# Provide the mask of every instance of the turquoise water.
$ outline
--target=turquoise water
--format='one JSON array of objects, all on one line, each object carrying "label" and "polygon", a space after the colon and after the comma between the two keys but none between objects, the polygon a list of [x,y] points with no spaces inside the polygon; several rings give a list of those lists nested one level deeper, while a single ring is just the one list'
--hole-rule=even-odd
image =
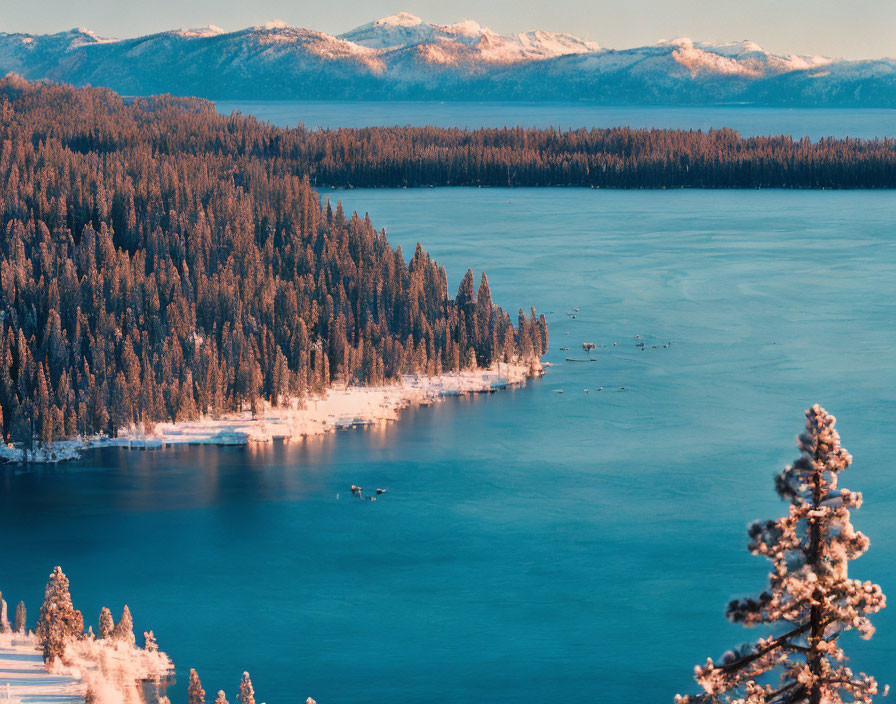
[{"label": "turquoise water", "polygon": [[[550,320],[552,369],[525,389],[417,408],[386,429],[354,430],[287,446],[98,453],[77,464],[29,474],[0,469],[1,588],[9,601],[25,598],[34,615],[50,567],[60,562],[71,577],[75,602],[94,624],[101,605],[130,605],[139,628],[151,628],[180,668],[171,700],[185,704],[185,669],[197,667],[206,690],[234,693],[242,670],[250,670],[261,702],[297,702],[312,694],[319,702],[596,702],[669,703],[674,693],[690,689],[692,666],[760,633],[725,622],[725,601],[763,588],[768,564],[745,551],[747,522],[781,514],[771,475],[792,459],[804,408],[817,400],[838,416],[841,435],[856,459],[841,484],[865,492],[866,504],[853,521],[871,537],[872,548],[851,570],[896,595],[896,487],[890,449],[896,406],[896,226],[892,223],[896,194],[881,192],[684,191],[622,192],[583,190],[426,189],[339,192],[348,210],[366,211],[408,255],[418,239],[444,265],[454,286],[468,265],[488,273],[495,301],[506,308],[535,304]],[[896,608],[875,617],[879,633],[869,642],[846,638],[855,665],[895,684]],[[352,501],[347,492],[351,483],[390,490],[376,503]],[[596,362],[565,362],[567,356],[584,360],[584,341],[597,342]]]},{"label": "turquoise water", "polygon": [[761,108],[741,106],[723,107],[613,107],[592,105],[585,103],[426,102],[401,101],[385,102],[262,101],[216,101],[216,108],[224,115],[236,110],[285,127],[294,127],[300,123],[309,128],[328,128],[405,125],[475,128],[512,126],[569,128],[630,126],[636,128],[708,129],[727,127],[738,130],[744,136],[787,134],[799,138],[807,136],[814,140],[824,137],[876,138],[896,135],[896,111],[884,109],[809,109]]}]

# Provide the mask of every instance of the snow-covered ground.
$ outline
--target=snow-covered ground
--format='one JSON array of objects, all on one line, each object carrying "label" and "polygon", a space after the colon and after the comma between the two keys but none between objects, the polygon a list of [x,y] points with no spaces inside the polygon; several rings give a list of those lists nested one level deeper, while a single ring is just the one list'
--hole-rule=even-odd
[{"label": "snow-covered ground", "polygon": [[64,664],[57,659],[49,669],[45,667],[41,650],[34,635],[2,633],[0,637],[0,704],[84,704],[88,689],[97,704],[119,704],[142,701],[139,695],[145,682],[163,683],[172,669],[171,661],[166,654],[155,649],[142,649],[129,642],[96,639],[91,636],[72,641],[65,647]]},{"label": "snow-covered ground", "polygon": [[[103,436],[60,441],[32,452],[27,460],[34,462],[51,463],[77,458],[82,449],[106,446],[122,446],[136,448],[157,448],[179,444],[241,444],[270,441],[274,439],[296,439],[356,426],[369,425],[397,420],[402,410],[412,405],[429,405],[446,397],[493,391],[524,383],[529,376],[541,374],[541,364],[535,363],[535,367],[525,364],[499,364],[487,370],[471,370],[434,376],[405,376],[399,384],[383,386],[339,386],[330,388],[325,394],[300,401],[295,399],[274,408],[265,404],[253,415],[250,410],[228,414],[216,419],[205,417],[198,420],[174,423],[157,423],[149,433],[137,428],[122,429],[115,438]],[[0,446],[0,459],[21,463],[25,458],[23,449]]]},{"label": "snow-covered ground", "polygon": [[83,704],[86,687],[81,680],[71,675],[63,674],[51,674],[46,671],[41,653],[31,635],[6,634],[0,634],[0,704],[48,704]]}]

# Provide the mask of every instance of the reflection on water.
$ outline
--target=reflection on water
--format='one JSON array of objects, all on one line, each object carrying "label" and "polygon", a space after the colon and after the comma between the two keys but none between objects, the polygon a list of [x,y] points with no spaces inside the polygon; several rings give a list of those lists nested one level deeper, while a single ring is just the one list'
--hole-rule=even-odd
[{"label": "reflection on water", "polygon": [[[62,511],[78,514],[95,511],[120,513],[188,509],[254,501],[301,501],[324,490],[329,465],[337,448],[344,456],[347,437],[362,454],[386,450],[394,441],[398,423],[383,421],[378,423],[309,437],[235,446],[196,445],[170,446],[164,449],[134,450],[118,447],[109,447],[84,451],[80,461],[55,465],[0,465],[0,508],[10,512],[23,511],[39,519],[40,514]],[[437,406],[406,409],[402,415],[402,425],[412,424],[418,414],[437,414],[446,409]],[[486,400],[483,394],[450,400],[452,404],[471,407]],[[95,484],[92,491],[82,491],[85,485]]]}]

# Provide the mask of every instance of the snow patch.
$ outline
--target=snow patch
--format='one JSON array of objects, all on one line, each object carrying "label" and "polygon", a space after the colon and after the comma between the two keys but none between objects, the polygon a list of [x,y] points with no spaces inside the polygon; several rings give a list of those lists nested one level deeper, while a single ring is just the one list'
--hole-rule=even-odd
[{"label": "snow patch", "polygon": [[702,50],[690,45],[680,44],[672,55],[678,63],[690,70],[692,78],[703,72],[715,74],[738,75],[756,77],[760,76],[760,71],[754,66],[740,62],[734,59]]},{"label": "snow patch", "polygon": [[9,700],[10,704],[84,704],[84,696],[87,687],[80,678],[68,673],[50,674],[45,668],[41,651],[33,635],[2,633],[0,637],[0,701],[4,704]]},{"label": "snow patch", "polygon": [[517,34],[502,35],[470,19],[446,26],[432,25],[409,13],[400,13],[361,26],[341,35],[341,39],[384,52],[400,48],[419,47],[417,54],[425,61],[442,65],[471,64],[476,62],[503,63],[550,58],[571,54],[599,51],[599,45],[571,35],[538,30]]},{"label": "snow patch", "polygon": [[166,654],[156,649],[143,649],[129,642],[95,638],[91,635],[67,643],[62,661],[56,660],[46,667],[37,637],[32,633],[0,633],[0,703],[21,704],[83,704],[88,688],[96,697],[96,704],[121,704],[125,702],[143,701],[137,697],[142,682],[163,683],[174,667]]},{"label": "snow patch", "polygon": [[96,704],[118,704],[142,701],[141,692],[144,681],[154,683],[157,687],[163,684],[173,669],[173,664],[166,654],[156,649],[143,649],[128,641],[108,639],[97,639],[90,635],[83,638],[71,641],[67,644],[61,661],[56,659],[48,669],[49,673],[79,679],[93,696]]},{"label": "snow patch", "polygon": [[422,19],[408,12],[402,11],[402,12],[376,20],[374,24],[380,26],[405,27],[411,27],[423,24]]},{"label": "snow patch", "polygon": [[449,33],[471,36],[477,36],[483,33],[484,29],[476,20],[466,19],[460,22],[450,25],[444,27],[444,30]]},{"label": "snow patch", "polygon": [[226,33],[222,28],[212,24],[200,27],[188,28],[182,28],[176,31],[175,33],[182,37],[193,38],[211,37],[220,35]]},{"label": "snow patch", "polygon": [[766,53],[762,47],[753,41],[746,40],[731,42],[697,42],[693,44],[699,48],[725,56],[736,57],[751,53]]},{"label": "snow patch", "polygon": [[294,27],[282,27],[272,29],[260,30],[256,28],[257,34],[255,40],[262,45],[278,45],[285,48],[300,51],[326,59],[353,59],[378,72],[382,70],[384,65],[379,53],[375,50],[322,32]]},{"label": "snow patch", "polygon": [[255,29],[266,30],[280,29],[284,29],[288,27],[287,23],[281,19],[276,19],[264,23],[264,24],[256,26]]},{"label": "snow patch", "polygon": [[799,70],[806,70],[830,64],[832,60],[821,56],[802,56],[793,54],[785,56],[779,56],[766,51],[758,43],[748,40],[729,42],[712,42],[704,41],[696,42],[686,37],[679,37],[672,39],[664,39],[657,42],[656,47],[673,49],[672,56],[677,62],[691,71],[692,77],[705,73],[724,75],[737,75],[753,78]]},{"label": "snow patch", "polygon": [[73,37],[70,47],[75,48],[80,47],[85,45],[114,43],[119,41],[118,39],[101,37],[91,30],[79,27],[72,30],[70,33]]},{"label": "snow patch", "polygon": [[683,36],[670,39],[661,39],[656,42],[655,46],[664,47],[670,46],[679,47],[693,47],[694,43],[692,39]]}]

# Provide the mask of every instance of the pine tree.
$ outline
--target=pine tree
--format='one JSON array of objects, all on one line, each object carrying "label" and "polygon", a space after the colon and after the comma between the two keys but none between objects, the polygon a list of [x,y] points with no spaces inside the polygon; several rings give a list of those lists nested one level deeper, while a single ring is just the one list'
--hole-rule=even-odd
[{"label": "pine tree", "polygon": [[6,633],[11,632],[12,629],[8,620],[8,609],[6,601],[2,599],[2,592],[0,592],[0,633]]},{"label": "pine tree", "polygon": [[493,353],[491,320],[493,312],[493,304],[487,277],[483,271],[476,299],[476,307],[477,327],[479,338],[477,342],[477,355],[480,366],[487,367],[491,365]]},{"label": "pine tree", "polygon": [[125,605],[119,622],[115,625],[111,635],[112,640],[122,641],[133,645],[135,642],[135,637],[133,629],[133,622],[129,607]]},{"label": "pine tree", "polygon": [[806,412],[806,430],[797,438],[801,456],[775,478],[778,495],[790,502],[789,514],[775,521],[757,522],[750,526],[750,551],[773,561],[769,588],[756,598],[733,600],[725,613],[730,620],[748,626],[785,623],[787,630],[725,654],[719,664],[710,659],[695,668],[695,678],[705,694],[675,697],[676,704],[825,704],[870,703],[879,690],[877,682],[867,674],[855,673],[843,664],[846,658],[837,640],[843,632],[855,628],[864,639],[875,633],[867,615],[882,610],[887,603],[879,585],[848,578],[848,564],[867,550],[870,540],[852,527],[849,510],[862,507],[862,494],[837,487],[838,475],[850,465],[853,459],[840,442],[833,417],[817,404]]},{"label": "pine tree", "polygon": [[115,624],[110,610],[106,606],[102,607],[98,625],[100,638],[106,639],[111,638],[115,627]]},{"label": "pine tree", "polygon": [[188,696],[188,704],[205,704],[205,690],[202,688],[201,683],[196,670],[191,668],[189,673]]},{"label": "pine tree", "polygon": [[148,652],[158,652],[159,648],[153,632],[152,630],[144,633],[144,649]]},{"label": "pine tree", "polygon": [[26,608],[24,602],[20,601],[17,606],[15,620],[15,632],[25,634],[27,629],[27,619]]},{"label": "pine tree", "polygon": [[131,423],[133,418],[132,401],[132,394],[128,387],[127,381],[123,372],[119,372],[116,376],[113,385],[112,400],[110,418],[114,432],[116,433],[121,429],[126,429]]},{"label": "pine tree", "polygon": [[83,633],[83,618],[81,612],[74,609],[69,590],[69,581],[58,565],[49,578],[45,593],[45,598],[41,607],[36,632],[43,649],[44,660],[48,662],[62,656],[67,642],[73,639],[81,637]]},{"label": "pine tree", "polygon": [[248,672],[243,672],[238,698],[239,704],[255,704],[254,689]]}]

